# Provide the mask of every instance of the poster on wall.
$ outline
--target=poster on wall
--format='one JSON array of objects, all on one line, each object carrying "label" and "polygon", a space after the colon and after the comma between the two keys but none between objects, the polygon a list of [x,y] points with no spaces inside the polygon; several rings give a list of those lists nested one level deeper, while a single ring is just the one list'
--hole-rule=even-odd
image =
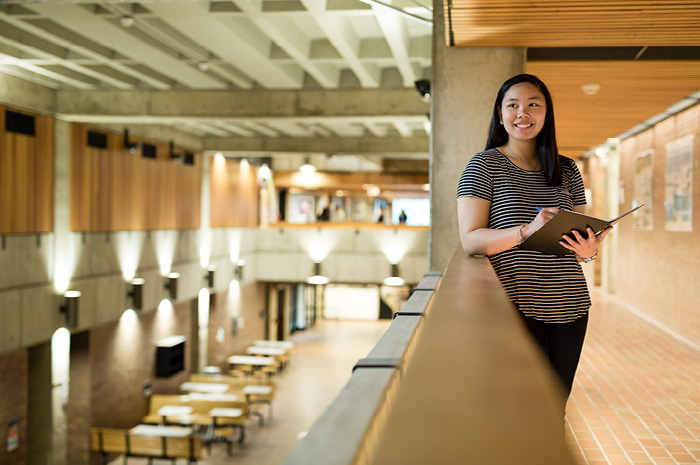
[{"label": "poster on wall", "polygon": [[667,153],[666,168],[665,197],[664,205],[666,215],[665,230],[670,231],[692,231],[692,188],[693,174],[692,170],[693,148],[693,135],[667,143],[666,148]]},{"label": "poster on wall", "polygon": [[313,195],[297,194],[291,194],[289,198],[288,217],[287,221],[290,223],[300,224],[311,223],[316,220],[315,209],[315,200]]},{"label": "poster on wall", "polygon": [[635,211],[633,227],[640,230],[653,230],[653,158],[654,150],[648,150],[635,155],[635,164],[634,195],[632,201],[632,207],[635,208],[639,205],[645,204],[645,208]]},{"label": "poster on wall", "polygon": [[19,422],[18,418],[11,418],[8,424],[7,451],[12,452],[19,448]]}]

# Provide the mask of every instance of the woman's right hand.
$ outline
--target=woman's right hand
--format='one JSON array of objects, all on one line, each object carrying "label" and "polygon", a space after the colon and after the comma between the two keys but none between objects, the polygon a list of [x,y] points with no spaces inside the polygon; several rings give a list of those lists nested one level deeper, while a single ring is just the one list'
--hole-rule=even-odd
[{"label": "woman's right hand", "polygon": [[528,238],[543,226],[555,216],[559,211],[559,209],[555,207],[546,207],[542,208],[538,214],[532,222],[528,224],[523,228],[521,233],[524,239]]}]

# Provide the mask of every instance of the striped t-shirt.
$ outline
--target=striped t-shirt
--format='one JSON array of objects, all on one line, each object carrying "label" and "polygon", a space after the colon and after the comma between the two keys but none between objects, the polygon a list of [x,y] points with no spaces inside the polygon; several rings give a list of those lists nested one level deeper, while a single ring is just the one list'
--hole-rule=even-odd
[{"label": "striped t-shirt", "polygon": [[[518,167],[496,149],[491,149],[474,155],[467,165],[459,181],[456,197],[473,196],[490,202],[488,229],[505,229],[531,222],[538,212],[536,207],[556,207],[562,210],[573,210],[573,206],[586,204],[584,188],[580,173],[573,160],[560,156],[562,171],[562,184],[556,187],[548,186],[543,171],[527,171]],[[586,314],[591,304],[588,290],[583,272],[573,253],[560,257],[535,251],[521,250],[516,247],[488,257],[508,296],[523,313],[537,320],[554,323],[570,322]]]}]

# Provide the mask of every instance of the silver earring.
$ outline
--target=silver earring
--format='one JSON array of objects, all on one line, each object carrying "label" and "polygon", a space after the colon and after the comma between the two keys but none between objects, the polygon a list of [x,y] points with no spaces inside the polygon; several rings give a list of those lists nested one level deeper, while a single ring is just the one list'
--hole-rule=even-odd
[{"label": "silver earring", "polygon": [[503,125],[503,121],[501,119],[500,124]]}]

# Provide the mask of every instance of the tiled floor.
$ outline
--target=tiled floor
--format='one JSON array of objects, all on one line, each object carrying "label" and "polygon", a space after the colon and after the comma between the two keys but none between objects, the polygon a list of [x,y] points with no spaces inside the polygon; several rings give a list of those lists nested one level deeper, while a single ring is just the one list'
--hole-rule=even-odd
[{"label": "tiled floor", "polygon": [[638,316],[607,296],[595,294],[590,319],[590,325],[574,387],[567,411],[569,427],[567,436],[581,464],[596,465],[635,465],[648,464],[663,465],[700,464],[700,350],[683,342]]},{"label": "tiled floor", "polygon": [[[272,421],[261,427],[254,421],[250,421],[246,428],[246,436],[244,444],[234,444],[232,457],[226,456],[226,444],[212,444],[212,454],[198,464],[203,465],[234,464],[239,465],[280,465],[298,441],[298,436],[309,429],[317,418],[324,412],[350,378],[353,365],[360,359],[365,357],[389,326],[390,321],[350,321],[340,322],[328,320],[319,322],[313,329],[293,334],[292,340],[296,342],[290,364],[277,378],[277,392],[274,404]],[[128,465],[146,465],[148,460],[129,457]],[[123,460],[119,458],[112,461],[110,465],[123,465]],[[178,464],[187,463],[179,459]],[[161,460],[153,463],[166,463]]]},{"label": "tiled floor", "polygon": [[[616,303],[612,298],[595,293],[588,334],[568,410],[567,438],[580,465],[644,465],[700,464],[700,350],[682,342]],[[214,445],[212,455],[199,464],[279,465],[295,445],[298,436],[309,428],[348,380],[353,363],[367,354],[388,326],[389,322],[346,322],[324,321],[312,330],[295,334],[294,339],[297,343],[291,364],[278,378],[278,390],[273,421],[262,428],[251,422],[244,445],[234,447],[232,458],[227,456],[223,444]],[[147,462],[129,458],[129,464],[136,465]]]}]

